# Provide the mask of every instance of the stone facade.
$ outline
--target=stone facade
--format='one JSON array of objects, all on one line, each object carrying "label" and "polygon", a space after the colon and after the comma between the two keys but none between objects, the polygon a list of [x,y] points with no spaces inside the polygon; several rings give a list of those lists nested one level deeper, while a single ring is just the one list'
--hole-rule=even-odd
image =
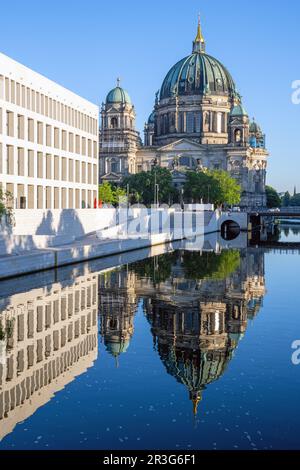
[{"label": "stone facade", "polygon": [[[241,207],[258,207],[266,205],[265,185],[268,153],[265,146],[265,137],[259,126],[254,121],[250,123],[249,117],[242,104],[241,97],[229,72],[219,61],[205,52],[205,43],[199,22],[197,35],[194,41],[192,54],[181,60],[170,69],[156,97],[154,109],[145,125],[144,134],[144,145],[141,145],[139,134],[134,130],[135,112],[129,96],[119,85],[110,92],[102,109],[102,125],[100,131],[100,179],[118,182],[126,175],[150,170],[156,160],[160,166],[170,169],[173,173],[174,186],[180,187],[184,184],[186,170],[219,169],[227,171],[238,181],[242,188],[242,196]],[[124,115],[130,119],[124,120]]]}]

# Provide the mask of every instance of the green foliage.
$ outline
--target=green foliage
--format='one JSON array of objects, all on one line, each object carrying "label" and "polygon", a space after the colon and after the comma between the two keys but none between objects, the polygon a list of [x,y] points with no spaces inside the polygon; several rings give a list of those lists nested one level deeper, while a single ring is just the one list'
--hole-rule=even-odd
[{"label": "green foliage", "polygon": [[167,281],[171,277],[172,273],[172,266],[178,257],[178,253],[174,253],[170,254],[164,254],[157,257],[149,258],[144,260],[130,265],[130,269],[136,273],[139,278],[145,278],[149,279],[156,285]]},{"label": "green foliage", "polygon": [[13,224],[13,218],[14,220],[13,214],[13,210],[11,206],[13,205],[13,197],[11,193],[7,192],[4,192],[0,187],[0,219],[4,216],[6,216],[6,220],[8,223]]},{"label": "green foliage", "polygon": [[112,186],[109,182],[106,181],[99,185],[99,200],[103,202],[101,203],[108,204],[114,204],[118,205],[120,203],[126,203],[126,191],[120,187],[116,187]]},{"label": "green foliage", "polygon": [[113,204],[115,198],[114,197],[114,192],[112,187],[110,183],[106,181],[105,181],[100,185],[99,186],[99,199],[102,203],[107,204]]},{"label": "green foliage", "polygon": [[219,281],[224,280],[238,269],[240,265],[240,252],[236,250],[229,251],[224,251],[219,255],[212,253],[197,254],[193,252],[185,252],[183,256],[183,263],[186,278],[194,280],[209,279]]},{"label": "green foliage", "polygon": [[297,194],[293,196],[290,201],[290,206],[295,206],[299,207],[300,205],[300,194]]},{"label": "green foliage", "polygon": [[283,207],[287,207],[290,206],[291,200],[291,196],[289,192],[286,192],[282,200],[282,205]]},{"label": "green foliage", "polygon": [[274,208],[281,207],[282,203],[281,199],[276,190],[270,186],[267,186],[266,188],[267,202],[267,207],[270,208]]},{"label": "green foliage", "polygon": [[126,189],[129,184],[129,189],[131,202],[138,202],[147,206],[154,204],[155,182],[159,187],[159,202],[168,204],[172,202],[175,195],[175,191],[172,182],[172,173],[167,169],[159,167],[155,167],[149,172],[143,172],[126,177],[122,183],[122,187]]},{"label": "green foliage", "polygon": [[235,179],[231,177],[228,173],[222,170],[209,170],[201,172],[187,172],[187,180],[184,189],[184,195],[186,199],[191,199],[195,202],[201,202],[199,201],[209,202],[218,205],[226,204],[231,205],[239,204],[241,197],[241,188],[238,184]]}]

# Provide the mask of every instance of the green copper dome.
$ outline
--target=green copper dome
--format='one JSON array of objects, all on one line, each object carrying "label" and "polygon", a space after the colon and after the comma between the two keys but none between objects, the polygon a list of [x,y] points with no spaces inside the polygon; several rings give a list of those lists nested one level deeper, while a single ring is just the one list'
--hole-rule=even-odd
[{"label": "green copper dome", "polygon": [[217,59],[205,53],[205,41],[203,36],[199,18],[197,35],[193,43],[193,50],[192,54],[182,59],[171,68],[166,77],[161,88],[160,95],[160,100],[171,98],[176,96],[197,95],[213,94],[218,95],[228,95],[232,96],[236,94],[235,84],[230,74],[224,66]]},{"label": "green copper dome", "polygon": [[242,104],[239,104],[234,107],[231,112],[231,116],[233,117],[248,116],[248,114],[246,110],[245,109]]},{"label": "green copper dome", "polygon": [[160,94],[160,100],[176,96],[197,95],[202,95],[209,93],[219,95],[233,95],[235,92],[235,85],[231,76],[227,70],[218,60],[207,54],[202,52],[193,52],[192,54],[176,63],[168,73],[163,83]]},{"label": "green copper dome", "polygon": [[117,86],[109,92],[106,99],[106,103],[109,104],[119,104],[119,103],[132,105],[131,99],[128,93],[124,89],[119,86]]}]

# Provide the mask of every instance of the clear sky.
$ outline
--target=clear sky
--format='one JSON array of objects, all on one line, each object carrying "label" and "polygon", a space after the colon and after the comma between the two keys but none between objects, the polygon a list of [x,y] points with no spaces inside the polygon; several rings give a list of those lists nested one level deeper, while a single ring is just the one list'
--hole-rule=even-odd
[{"label": "clear sky", "polygon": [[10,2],[1,2],[0,17],[0,51],[99,105],[105,99],[106,94],[115,85],[118,75],[122,80],[122,85],[129,93],[136,108],[138,128],[141,130],[153,107],[154,97],[170,67],[191,52],[192,42],[195,36],[198,12],[201,13],[203,31],[207,45],[207,52],[222,61],[232,74],[250,116],[254,116],[267,134],[267,144],[271,154],[267,181],[281,191],[293,190],[295,184],[300,193],[300,106],[292,105],[292,82],[300,79],[300,0],[253,0],[244,3],[239,0],[198,0],[112,0],[77,0],[25,1],[15,0]]}]

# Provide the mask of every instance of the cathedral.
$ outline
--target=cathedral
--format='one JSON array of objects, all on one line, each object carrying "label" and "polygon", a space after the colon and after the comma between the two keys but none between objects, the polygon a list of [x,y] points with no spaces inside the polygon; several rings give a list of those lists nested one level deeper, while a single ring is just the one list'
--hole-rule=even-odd
[{"label": "cathedral", "polygon": [[187,171],[200,171],[206,169],[218,169],[227,171],[235,178],[242,188],[241,207],[261,207],[266,205],[266,174],[268,153],[266,149],[265,136],[257,122],[250,120],[234,81],[229,72],[221,62],[206,53],[206,45],[199,20],[196,36],[193,45],[192,53],[175,64],[166,75],[160,90],[156,94],[154,108],[144,128],[144,144],[135,126],[136,111],[130,96],[120,85],[119,79],[116,87],[109,92],[101,110],[100,147],[100,180],[118,184],[124,176],[150,170],[155,164],[167,168],[172,172],[174,186],[179,189],[184,185]]}]

